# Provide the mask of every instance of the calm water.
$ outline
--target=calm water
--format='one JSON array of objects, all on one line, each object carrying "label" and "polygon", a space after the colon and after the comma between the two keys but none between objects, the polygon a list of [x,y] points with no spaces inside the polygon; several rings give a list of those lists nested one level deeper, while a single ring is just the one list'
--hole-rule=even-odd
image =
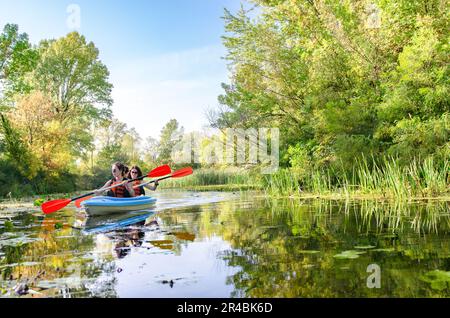
[{"label": "calm water", "polygon": [[158,192],[156,210],[141,213],[120,215],[113,218],[85,218],[72,207],[45,217],[37,208],[34,212],[12,213],[0,209],[0,297],[450,297],[450,221],[449,202],[431,203],[390,204],[371,201],[357,202],[313,200],[267,200],[250,193],[239,194],[212,192]]}]

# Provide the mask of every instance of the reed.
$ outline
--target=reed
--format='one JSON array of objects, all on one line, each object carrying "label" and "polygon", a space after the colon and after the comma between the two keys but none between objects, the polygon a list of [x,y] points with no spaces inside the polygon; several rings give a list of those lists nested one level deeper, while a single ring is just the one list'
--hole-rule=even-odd
[{"label": "reed", "polygon": [[402,166],[393,158],[385,158],[378,160],[363,157],[355,163],[350,173],[343,168],[325,169],[314,169],[307,171],[288,168],[283,168],[272,174],[263,175],[257,170],[250,171],[242,168],[232,168],[218,169],[208,168],[196,169],[193,175],[179,179],[170,179],[161,183],[161,188],[179,188],[197,190],[209,190],[214,189],[235,191],[239,190],[256,189],[263,190],[267,196],[277,197],[315,195],[320,195],[350,198],[358,196],[370,196],[386,198],[405,199],[425,197],[448,196],[450,192],[449,181],[450,177],[449,173],[450,165],[449,159],[443,162],[436,162],[432,157],[422,161],[414,159],[406,166]]},{"label": "reed", "polygon": [[432,197],[450,194],[449,179],[449,173],[450,165],[448,159],[442,163],[436,163],[432,157],[422,161],[414,160],[407,166],[401,166],[394,158],[385,158],[377,163],[373,158],[371,163],[364,157],[356,163],[351,173],[343,170],[312,170],[302,175],[291,169],[281,169],[274,174],[263,178],[263,184],[266,194],[274,196],[298,196],[304,194],[316,194],[320,195],[329,194],[348,197],[358,195],[370,195],[403,199],[415,197]]}]

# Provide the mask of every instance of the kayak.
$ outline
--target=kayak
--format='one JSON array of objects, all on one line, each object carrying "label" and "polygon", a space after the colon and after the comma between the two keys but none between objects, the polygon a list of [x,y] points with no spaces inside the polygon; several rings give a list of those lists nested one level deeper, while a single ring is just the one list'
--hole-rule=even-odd
[{"label": "kayak", "polygon": [[143,211],[138,214],[140,212],[131,212],[118,214],[111,214],[115,217],[107,216],[88,217],[84,224],[83,228],[83,233],[88,234],[109,232],[117,230],[142,222],[144,222],[151,217],[155,215],[154,211],[150,211],[146,210],[148,211]]},{"label": "kayak", "polygon": [[120,198],[104,196],[100,196],[98,197],[94,197],[85,201],[81,202],[81,205],[84,209],[88,215],[92,216],[105,215],[115,213],[134,211],[143,210],[153,207],[156,201],[156,198],[146,196],[142,196],[127,198]]}]

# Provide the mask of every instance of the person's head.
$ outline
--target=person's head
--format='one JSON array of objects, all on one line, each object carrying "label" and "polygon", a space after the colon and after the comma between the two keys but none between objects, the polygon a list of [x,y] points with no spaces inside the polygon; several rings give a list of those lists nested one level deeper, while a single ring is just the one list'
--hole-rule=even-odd
[{"label": "person's head", "polygon": [[111,168],[112,175],[116,178],[119,177],[125,177],[125,164],[124,166],[121,162],[117,162],[113,164]]},{"label": "person's head", "polygon": [[133,179],[141,177],[143,175],[141,169],[137,166],[132,166],[132,168],[130,170],[129,174],[129,178]]}]

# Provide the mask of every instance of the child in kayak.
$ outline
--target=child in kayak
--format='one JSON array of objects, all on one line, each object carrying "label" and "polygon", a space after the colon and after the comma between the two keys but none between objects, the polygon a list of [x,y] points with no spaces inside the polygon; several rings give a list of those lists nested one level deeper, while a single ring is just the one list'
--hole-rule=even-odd
[{"label": "child in kayak", "polygon": [[[148,184],[142,186],[138,186],[143,183],[142,180],[138,180],[133,182],[133,187],[135,192],[135,196],[145,195],[145,191],[144,187],[150,190],[155,191],[158,185],[157,181],[150,185]],[[130,170],[128,177],[129,179],[133,179],[141,177],[143,175],[141,169],[137,166],[133,166]]]},{"label": "child in kayak", "polygon": [[128,182],[126,177],[125,171],[125,167],[121,162],[117,162],[113,164],[111,169],[113,177],[111,180],[107,181],[103,187],[96,191],[96,195],[101,195],[104,191],[101,190],[108,187],[113,185],[127,181],[127,182],[122,185],[113,188],[108,190],[107,196],[116,197],[135,197],[135,192],[133,188],[131,183]]}]

